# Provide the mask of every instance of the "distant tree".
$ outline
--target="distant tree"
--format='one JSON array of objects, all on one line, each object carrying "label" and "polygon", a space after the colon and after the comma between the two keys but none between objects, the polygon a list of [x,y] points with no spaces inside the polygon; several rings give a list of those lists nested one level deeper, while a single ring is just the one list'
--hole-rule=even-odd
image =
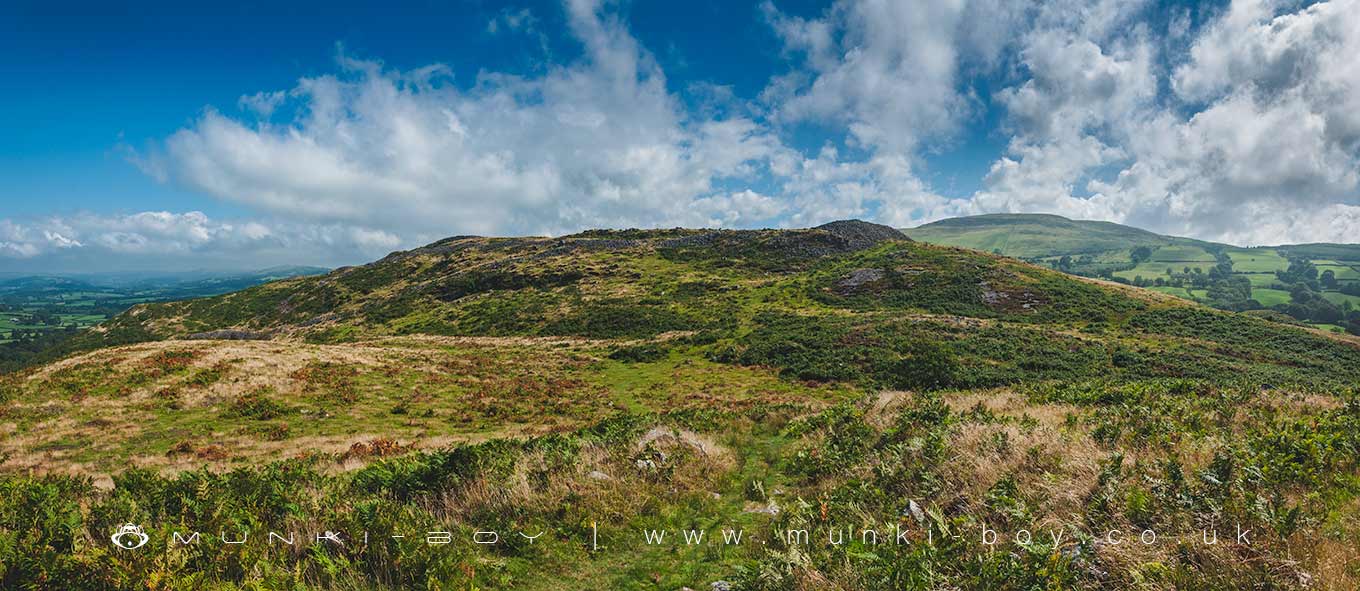
[{"label": "distant tree", "polygon": [[1292,258],[1288,267],[1286,270],[1277,270],[1276,275],[1279,280],[1285,283],[1314,282],[1318,279],[1318,271],[1316,267],[1310,260],[1303,258]]},{"label": "distant tree", "polygon": [[1313,308],[1312,315],[1312,320],[1316,322],[1329,324],[1339,322],[1345,317],[1343,312],[1338,308],[1325,300],[1321,300],[1328,305],[1320,305]]},{"label": "distant tree", "polygon": [[1338,285],[1334,271],[1329,269],[1322,272],[1319,278],[1321,286],[1326,289],[1336,289]]},{"label": "distant tree", "polygon": [[1298,303],[1305,304],[1310,302],[1316,297],[1313,291],[1308,288],[1307,284],[1303,283],[1297,283],[1290,289],[1291,297],[1291,301]]},{"label": "distant tree", "polygon": [[1140,246],[1131,250],[1130,257],[1134,263],[1140,263],[1149,260],[1152,255],[1152,249],[1146,246]]}]

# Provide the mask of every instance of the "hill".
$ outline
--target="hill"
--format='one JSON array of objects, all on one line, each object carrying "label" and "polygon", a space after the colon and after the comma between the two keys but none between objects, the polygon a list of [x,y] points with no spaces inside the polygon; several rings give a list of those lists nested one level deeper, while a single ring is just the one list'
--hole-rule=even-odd
[{"label": "hill", "polygon": [[1360,334],[1360,302],[1360,244],[1306,244],[1248,248],[1162,235],[1107,222],[1082,221],[1042,214],[997,214],[948,219],[907,230],[912,237],[929,243],[977,249],[1020,258],[1072,274],[1101,278],[1146,288],[1219,308],[1239,311],[1259,310],[1271,317],[1312,324],[1324,329]]},{"label": "hill", "polygon": [[[817,588],[1110,589],[1353,586],[1360,507],[1359,345],[1355,339],[1199,306],[1193,302],[973,250],[924,244],[883,226],[848,220],[806,230],[620,230],[551,238],[454,237],[363,265],[187,301],[140,304],[73,340],[67,358],[0,378],[0,588],[57,585],[70,589],[246,587],[352,589],[428,587],[530,589]],[[322,527],[351,541],[296,550],[262,542],[216,544],[219,532],[303,531]],[[148,552],[125,551],[102,542],[126,522],[145,526]],[[178,544],[173,532],[205,531],[203,547]],[[1252,530],[1254,545],[1229,544],[1237,524]],[[1205,528],[1217,528],[1223,545],[1194,544]],[[854,528],[841,544],[824,542],[833,526]],[[745,544],[722,543],[724,529],[750,535]],[[423,543],[433,529],[450,534],[450,544]],[[651,543],[642,531],[670,531],[670,541]],[[709,542],[686,543],[683,532],[705,531]],[[488,531],[498,532],[498,545],[473,544]],[[1162,543],[1130,543],[1151,529]],[[983,543],[988,529],[999,532],[1001,547]],[[785,536],[806,529],[809,542]]]},{"label": "hill", "polygon": [[1177,243],[1194,241],[1163,236],[1139,229],[1110,222],[1073,220],[1056,215],[1042,214],[988,214],[947,219],[906,230],[915,239],[934,244],[963,247],[1025,259],[1039,259],[1130,250],[1139,246],[1159,247]]}]

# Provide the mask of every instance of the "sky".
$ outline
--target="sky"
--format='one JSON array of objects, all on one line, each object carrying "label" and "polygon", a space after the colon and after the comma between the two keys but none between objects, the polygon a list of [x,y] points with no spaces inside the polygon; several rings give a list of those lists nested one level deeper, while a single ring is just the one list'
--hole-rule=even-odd
[{"label": "sky", "polygon": [[1360,241],[1360,59],[1360,0],[1289,1],[997,0],[764,0],[307,3],[57,3],[17,0],[0,5],[0,272],[248,269],[287,264],[353,265],[452,235],[558,235],[600,227],[806,227],[850,217],[909,227],[951,216],[1028,211],[1119,222],[1163,233],[1245,245]]}]

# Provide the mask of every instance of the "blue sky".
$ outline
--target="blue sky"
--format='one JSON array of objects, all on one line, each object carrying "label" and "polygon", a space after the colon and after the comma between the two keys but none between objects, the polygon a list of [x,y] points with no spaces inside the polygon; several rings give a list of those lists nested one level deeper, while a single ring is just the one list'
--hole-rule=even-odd
[{"label": "blue sky", "polygon": [[1355,0],[1321,2],[948,1],[910,4],[883,0],[694,2],[567,0],[560,2],[259,3],[4,4],[0,14],[0,224],[0,271],[267,267],[278,264],[349,264],[454,234],[561,234],[593,226],[806,226],[850,216],[906,227],[950,216],[995,212],[1043,212],[1128,223],[1156,231],[1245,244],[1354,240],[1360,233],[1360,74],[1344,56],[1360,54],[1360,8]]}]

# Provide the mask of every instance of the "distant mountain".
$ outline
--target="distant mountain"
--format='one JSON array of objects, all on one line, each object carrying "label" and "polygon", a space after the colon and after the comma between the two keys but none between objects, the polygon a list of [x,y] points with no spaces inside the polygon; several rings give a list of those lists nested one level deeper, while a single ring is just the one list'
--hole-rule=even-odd
[{"label": "distant mountain", "polygon": [[1121,250],[1131,250],[1140,246],[1156,247],[1178,245],[1214,249],[1256,250],[1273,249],[1312,259],[1326,259],[1360,262],[1360,244],[1317,243],[1248,248],[1182,237],[1163,235],[1134,227],[1105,221],[1075,220],[1052,214],[985,214],[947,219],[904,230],[906,234],[914,239],[933,244],[970,248],[1025,259],[1036,259],[1106,253]]},{"label": "distant mountain", "polygon": [[0,291],[11,291],[29,289],[94,289],[113,288],[127,290],[163,289],[169,287],[192,289],[196,285],[255,283],[300,276],[323,274],[331,270],[323,267],[305,266],[275,266],[257,270],[239,271],[215,271],[203,270],[168,272],[116,272],[94,273],[21,273],[9,272],[0,274]]},{"label": "distant mountain", "polygon": [[1094,254],[1114,250],[1126,250],[1141,246],[1160,246],[1179,243],[1199,243],[1194,240],[1160,235],[1144,230],[1111,222],[1078,220],[1047,214],[988,214],[946,219],[904,231],[914,239],[934,244],[971,248],[1021,258],[1039,258],[1068,255]]}]

